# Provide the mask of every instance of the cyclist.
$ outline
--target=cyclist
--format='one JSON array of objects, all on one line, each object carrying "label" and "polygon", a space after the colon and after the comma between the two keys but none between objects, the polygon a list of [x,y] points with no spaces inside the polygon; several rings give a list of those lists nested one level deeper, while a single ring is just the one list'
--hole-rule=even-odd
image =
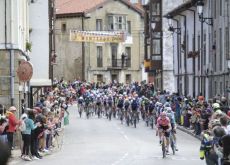
[{"label": "cyclist", "polygon": [[171,131],[174,141],[175,150],[178,151],[176,140],[176,124],[174,112],[172,111],[171,107],[165,107],[165,111],[166,109],[167,116],[170,120],[172,131]]},{"label": "cyclist", "polygon": [[167,147],[166,151],[168,154],[169,148],[169,138],[171,129],[171,125],[170,120],[167,116],[167,114],[164,110],[163,112],[161,112],[160,116],[157,120],[157,126],[160,140],[160,145],[162,142],[162,136],[165,136],[166,138],[166,143]]}]

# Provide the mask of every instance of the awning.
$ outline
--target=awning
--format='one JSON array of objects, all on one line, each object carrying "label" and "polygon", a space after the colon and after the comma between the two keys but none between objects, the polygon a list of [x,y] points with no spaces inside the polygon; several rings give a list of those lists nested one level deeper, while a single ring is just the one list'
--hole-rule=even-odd
[{"label": "awning", "polygon": [[31,79],[30,82],[30,86],[33,87],[45,87],[53,85],[52,84],[52,83],[51,79]]}]

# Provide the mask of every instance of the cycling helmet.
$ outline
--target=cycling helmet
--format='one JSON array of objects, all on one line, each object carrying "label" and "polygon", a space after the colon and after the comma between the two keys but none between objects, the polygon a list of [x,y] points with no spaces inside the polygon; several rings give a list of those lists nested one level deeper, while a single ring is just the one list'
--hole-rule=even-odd
[{"label": "cycling helmet", "polygon": [[172,111],[171,107],[166,107],[165,109],[166,113],[171,113]]},{"label": "cycling helmet", "polygon": [[162,116],[160,117],[166,117],[167,115],[168,114],[164,111],[163,112],[162,111],[160,115]]},{"label": "cycling helmet", "polygon": [[220,104],[218,103],[214,103],[212,106],[214,110],[219,109],[220,108]]},{"label": "cycling helmet", "polygon": [[222,115],[222,111],[221,110],[217,110],[215,113],[218,115]]},{"label": "cycling helmet", "polygon": [[167,101],[164,105],[164,107],[170,107],[170,105]]}]

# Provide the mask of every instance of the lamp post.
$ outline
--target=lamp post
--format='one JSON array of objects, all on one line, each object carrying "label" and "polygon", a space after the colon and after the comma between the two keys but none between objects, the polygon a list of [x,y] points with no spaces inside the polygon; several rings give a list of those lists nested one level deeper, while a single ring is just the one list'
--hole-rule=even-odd
[{"label": "lamp post", "polygon": [[199,20],[201,23],[201,48],[200,52],[201,62],[201,86],[200,90],[201,89],[200,93],[202,93],[205,97],[205,92],[204,94],[205,88],[205,83],[206,85],[205,78],[203,76],[203,60],[206,58],[204,54],[203,53],[204,49],[203,51],[203,23],[206,23],[208,25],[213,26],[213,18],[204,17],[203,12],[204,3],[203,0],[198,0],[197,3],[197,13],[198,11]]},{"label": "lamp post", "polygon": [[[168,19],[168,23],[169,27],[168,31],[170,31],[177,34],[177,93],[180,94],[180,91],[181,93],[179,86],[181,85],[179,85],[180,83],[179,64],[180,59],[178,58],[180,58],[179,45],[180,40],[179,35],[181,35],[181,28],[177,27],[179,26],[179,21],[175,19],[173,19],[173,16],[169,14],[165,17]],[[173,27],[173,21],[176,21],[176,28]]]},{"label": "lamp post", "polygon": [[[174,33],[174,32],[180,35],[181,33],[181,28],[178,27],[178,20],[172,18],[174,17],[170,15],[167,15],[166,19],[167,18],[168,19],[168,23],[169,27],[168,31],[170,31]],[[175,22],[176,20],[177,26],[175,29],[173,26],[173,19]]]}]

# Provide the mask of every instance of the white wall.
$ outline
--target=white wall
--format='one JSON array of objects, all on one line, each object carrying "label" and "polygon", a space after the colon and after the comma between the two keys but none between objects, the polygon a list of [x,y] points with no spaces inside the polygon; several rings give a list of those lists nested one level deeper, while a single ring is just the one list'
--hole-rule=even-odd
[{"label": "white wall", "polygon": [[48,4],[48,0],[36,0],[35,3],[31,3],[29,7],[30,7],[30,19],[29,17],[30,23],[30,28],[32,28],[32,32],[30,34],[30,41],[32,44],[32,52],[30,53],[31,61],[33,64],[34,69],[34,73],[32,79],[48,79],[49,75],[49,23]]},{"label": "white wall", "polygon": [[[6,0],[7,12],[6,10],[7,28],[7,44],[8,42],[7,48],[12,48],[19,49],[23,51],[25,51],[25,46],[28,39],[28,27],[29,29],[28,22],[28,4],[27,0],[22,0],[18,1],[12,0]],[[5,48],[5,0],[0,0],[0,48],[3,49]]]}]

